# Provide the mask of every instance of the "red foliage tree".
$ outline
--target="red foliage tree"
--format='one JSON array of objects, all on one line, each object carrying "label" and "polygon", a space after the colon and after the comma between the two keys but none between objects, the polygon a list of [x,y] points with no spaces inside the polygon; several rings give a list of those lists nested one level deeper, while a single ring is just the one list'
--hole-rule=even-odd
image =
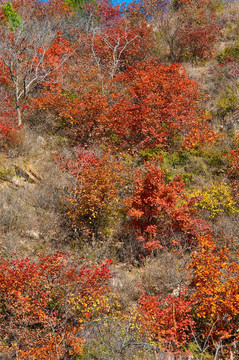
[{"label": "red foliage tree", "polygon": [[[16,4],[10,5],[10,10],[6,10],[3,14],[4,21],[1,22],[0,27],[1,44],[0,49],[0,68],[4,71],[4,75],[0,77],[5,79],[5,85],[8,85],[8,90],[15,102],[17,116],[18,126],[22,126],[22,108],[32,90],[38,85],[44,85],[55,84],[60,77],[63,66],[70,55],[72,51],[69,42],[62,37],[61,31],[56,31],[51,28],[48,21],[46,21],[46,15],[43,7],[35,2],[35,6],[31,1],[27,7],[27,2],[16,2]],[[19,14],[15,11],[14,6],[19,9]]]},{"label": "red foliage tree", "polygon": [[205,112],[200,109],[200,95],[198,87],[196,83],[188,78],[185,71],[180,64],[174,64],[170,66],[164,66],[149,62],[143,65],[139,65],[135,68],[130,68],[115,80],[117,86],[119,83],[127,85],[124,93],[119,93],[113,97],[114,103],[107,116],[105,126],[105,131],[109,133],[117,136],[123,147],[140,149],[150,147],[160,146],[166,149],[173,146],[182,146],[188,148],[193,148],[195,144],[201,141],[212,141],[214,138],[214,134],[209,126]]},{"label": "red foliage tree", "polygon": [[74,155],[71,159],[58,158],[62,170],[70,175],[72,183],[67,194],[63,195],[66,205],[66,212],[71,222],[73,228],[82,236],[89,239],[93,236],[100,236],[104,232],[110,230],[110,225],[116,214],[118,205],[120,189],[124,182],[122,178],[122,166],[116,158],[108,153],[104,154],[100,154],[91,149],[77,148]]},{"label": "red foliage tree", "polygon": [[227,359],[231,358],[229,353],[225,350],[228,348],[234,351],[233,346],[237,344],[239,340],[238,331],[238,323],[239,303],[238,299],[239,289],[239,263],[232,260],[230,251],[226,248],[218,249],[213,240],[211,234],[200,238],[199,244],[199,248],[196,252],[192,254],[192,261],[188,269],[192,272],[192,280],[190,286],[193,291],[190,299],[195,303],[194,307],[195,319],[197,326],[197,337],[202,347],[209,346],[211,350],[216,350],[223,353],[223,358]]},{"label": "red foliage tree", "polygon": [[192,255],[192,259],[188,269],[190,276],[190,282],[187,287],[176,296],[169,295],[164,299],[160,295],[154,296],[148,296],[144,293],[138,302],[140,315],[139,319],[142,324],[143,332],[162,349],[172,352],[183,352],[182,346],[194,342],[197,347],[197,351],[202,357],[207,356],[212,356],[215,358],[231,359],[237,356],[239,339],[238,330],[238,320],[239,304],[238,300],[239,288],[239,266],[238,261],[233,261],[231,251],[226,248],[218,249],[211,235],[206,235],[198,239],[198,248]]},{"label": "red foliage tree", "polygon": [[[78,267],[76,263],[66,255],[59,253],[38,258],[35,263],[29,259],[20,260],[14,259],[8,260],[0,259],[0,326],[1,338],[5,340],[0,344],[1,352],[13,356],[17,354],[18,359],[30,360],[34,357],[53,360],[81,355],[82,351],[82,332],[84,323],[95,317],[104,311],[104,304],[103,297],[106,291],[107,283],[110,276],[107,262],[100,266]],[[100,308],[96,301],[101,301]]]},{"label": "red foliage tree", "polygon": [[183,347],[191,337],[191,331],[194,326],[194,323],[192,315],[192,304],[191,300],[186,298],[186,291],[181,291],[178,296],[169,295],[163,299],[160,295],[154,296],[148,296],[144,293],[138,301],[138,308],[140,315],[140,322],[143,326],[143,331],[150,339],[153,342],[159,346],[161,350],[175,354],[183,352]]},{"label": "red foliage tree", "polygon": [[207,0],[179,0],[178,3],[180,15],[182,23],[178,35],[178,44],[180,51],[179,57],[189,59],[196,61],[199,60],[204,60],[211,57],[214,51],[214,44],[216,43],[219,32],[219,26],[217,22],[217,17],[215,9],[217,5],[215,1]]},{"label": "red foliage tree", "polygon": [[137,23],[132,14],[133,19],[122,18],[112,27],[108,27],[99,31],[93,29],[93,34],[92,49],[94,58],[99,69],[107,78],[112,79],[118,71],[125,69],[127,65],[132,65],[145,59],[149,52],[153,42],[153,38],[151,28],[147,26],[147,23],[143,21]]},{"label": "red foliage tree", "polygon": [[[141,12],[143,12],[148,20],[152,25],[155,30],[161,45],[165,44],[168,48],[170,58],[172,62],[186,60],[194,61],[195,62],[204,60],[211,57],[214,52],[214,46],[217,41],[219,33],[219,23],[217,20],[217,9],[220,4],[220,0],[192,0],[154,1],[143,0]],[[168,54],[163,53],[163,57]]]},{"label": "red foliage tree", "polygon": [[97,90],[91,90],[83,95],[80,91],[77,95],[70,91],[65,93],[59,89],[59,91],[51,92],[50,90],[33,102],[34,106],[37,110],[45,110],[53,115],[57,118],[60,126],[65,127],[66,131],[73,141],[77,141],[83,143],[90,144],[103,133],[103,125],[108,102],[106,96],[98,94]]},{"label": "red foliage tree", "polygon": [[139,241],[143,244],[144,247],[150,251],[165,246],[169,246],[171,242],[175,243],[180,242],[185,245],[190,245],[195,237],[206,230],[205,226],[196,216],[196,212],[193,206],[193,200],[188,200],[184,195],[184,181],[179,177],[174,179],[166,184],[164,172],[155,166],[151,165],[146,165],[146,171],[139,171],[135,178],[135,188],[132,197],[126,200],[126,204],[127,212],[130,218],[129,224],[135,231]]}]

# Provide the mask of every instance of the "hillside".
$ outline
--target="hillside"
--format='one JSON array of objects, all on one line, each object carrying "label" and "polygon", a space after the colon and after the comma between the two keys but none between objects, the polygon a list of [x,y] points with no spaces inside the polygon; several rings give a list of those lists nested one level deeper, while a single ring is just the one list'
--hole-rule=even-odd
[{"label": "hillside", "polygon": [[0,255],[0,359],[105,360],[195,360],[233,360],[239,358],[239,261],[238,257],[239,211],[239,5],[238,0],[150,0],[119,6],[105,0],[51,0],[43,3],[33,0],[0,1]]}]

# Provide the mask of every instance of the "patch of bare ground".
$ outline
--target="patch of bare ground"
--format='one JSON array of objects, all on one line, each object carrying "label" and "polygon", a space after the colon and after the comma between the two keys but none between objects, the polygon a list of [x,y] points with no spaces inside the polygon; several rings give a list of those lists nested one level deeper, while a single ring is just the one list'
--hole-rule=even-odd
[{"label": "patch of bare ground", "polygon": [[59,151],[58,139],[51,136],[39,136],[29,129],[25,129],[24,138],[21,144],[0,153],[0,254],[9,256],[12,252],[16,252],[20,256],[28,256],[35,255],[39,253],[48,253],[59,249],[64,250],[65,239],[69,236],[66,225],[63,230],[63,222],[61,194],[61,190],[66,184],[64,176],[59,176],[59,170],[56,164],[55,154]]},{"label": "patch of bare ground", "polygon": [[154,257],[149,257],[141,267],[137,267],[124,263],[113,264],[111,267],[113,275],[114,275],[111,281],[112,287],[115,292],[119,294],[120,298],[123,299],[123,304],[126,308],[130,304],[133,306],[144,290],[151,295],[156,295],[160,293],[163,297],[170,293],[176,295],[182,288],[185,283],[187,272],[187,266],[190,260],[190,257],[186,255],[181,257],[168,251],[163,250]]}]

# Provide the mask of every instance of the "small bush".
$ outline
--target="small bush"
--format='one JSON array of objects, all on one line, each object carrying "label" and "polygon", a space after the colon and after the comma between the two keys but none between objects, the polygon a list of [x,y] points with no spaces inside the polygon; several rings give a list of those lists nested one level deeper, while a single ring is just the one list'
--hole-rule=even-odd
[{"label": "small bush", "polygon": [[233,200],[231,188],[225,183],[222,183],[218,185],[213,185],[209,187],[205,187],[201,190],[195,190],[190,194],[199,198],[195,205],[197,209],[207,210],[209,213],[209,219],[213,219],[217,216],[222,213],[234,214],[234,213],[238,212],[235,201]]},{"label": "small bush", "polygon": [[219,54],[218,54],[216,58],[219,64],[222,64],[226,62],[228,58],[232,58],[231,57],[235,59],[239,59],[239,44],[235,45],[237,46],[232,47],[228,47],[223,51]]},{"label": "small bush", "polygon": [[5,181],[10,179],[11,178],[15,175],[15,172],[13,167],[1,166],[0,171],[0,180],[1,180]]},{"label": "small bush", "polygon": [[225,91],[224,91],[220,93],[216,103],[216,105],[218,109],[218,114],[222,116],[225,116],[229,114],[234,111],[236,106],[237,106],[239,100],[238,97],[238,87],[233,85],[234,84],[229,84],[228,86],[227,84]]}]

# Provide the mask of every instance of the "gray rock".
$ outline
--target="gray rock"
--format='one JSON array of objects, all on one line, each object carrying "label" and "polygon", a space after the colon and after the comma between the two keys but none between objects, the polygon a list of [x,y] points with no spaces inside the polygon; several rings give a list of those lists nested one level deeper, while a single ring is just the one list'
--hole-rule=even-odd
[{"label": "gray rock", "polygon": [[46,141],[42,136],[38,136],[36,141],[38,146],[44,147],[46,145]]},{"label": "gray rock", "polygon": [[38,240],[40,239],[40,235],[39,231],[35,230],[27,230],[26,233],[27,236],[32,239]]},{"label": "gray rock", "polygon": [[26,181],[25,178],[21,177],[14,176],[11,180],[12,183],[17,186],[22,187],[26,185]]}]

